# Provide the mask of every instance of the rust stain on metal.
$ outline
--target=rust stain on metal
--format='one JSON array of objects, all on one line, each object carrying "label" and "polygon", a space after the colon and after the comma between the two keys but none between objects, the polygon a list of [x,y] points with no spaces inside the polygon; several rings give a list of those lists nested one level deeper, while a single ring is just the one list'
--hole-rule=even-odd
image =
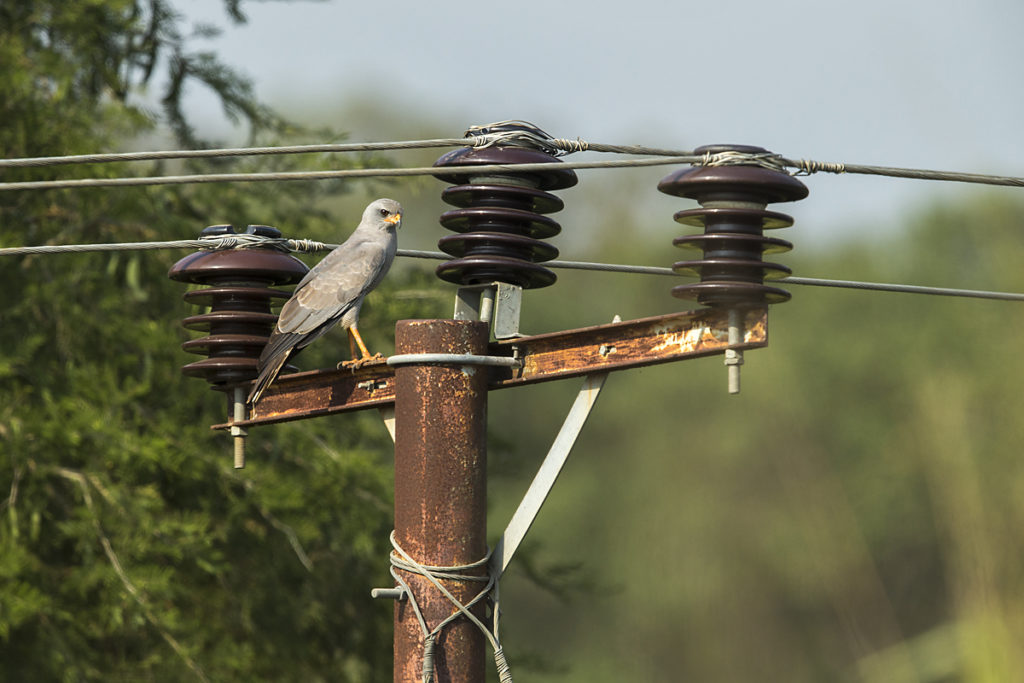
[{"label": "rust stain on metal", "polygon": [[[584,375],[596,371],[621,370],[724,352],[728,345],[728,314],[725,310],[702,309],[654,317],[520,338],[491,343],[484,353],[491,355],[521,358],[522,368],[449,367],[458,377],[484,377],[490,390]],[[395,373],[383,360],[355,370],[324,370],[287,375],[279,379],[259,403],[255,414],[248,420],[238,422],[238,426],[253,426],[381,406],[393,403],[395,398]],[[751,308],[745,314],[743,343],[736,348],[749,349],[767,346],[767,308]],[[231,426],[225,422],[213,428],[226,429]],[[467,389],[455,388],[456,397]],[[438,380],[449,375],[441,373]]]},{"label": "rust stain on metal", "polygon": [[762,309],[756,309],[747,313],[745,317],[744,342],[749,343],[762,342],[766,345],[768,340],[767,331],[767,311]]},{"label": "rust stain on metal", "polygon": [[701,347],[705,343],[716,343],[721,341],[720,336],[715,334],[714,330],[705,326],[698,326],[687,330],[667,332],[661,335],[661,341],[651,349],[656,353],[671,350],[680,353],[692,353]]},{"label": "rust stain on metal", "polygon": [[[492,344],[490,352],[499,355],[514,355],[501,349],[515,349],[524,360],[523,368],[518,371],[500,369],[493,372],[492,389],[586,374],[594,371],[632,368],[722,352],[728,347],[728,317],[727,312],[709,309],[596,326],[569,331],[516,339]],[[766,308],[747,311],[745,340],[740,348],[747,349],[766,345]]]}]

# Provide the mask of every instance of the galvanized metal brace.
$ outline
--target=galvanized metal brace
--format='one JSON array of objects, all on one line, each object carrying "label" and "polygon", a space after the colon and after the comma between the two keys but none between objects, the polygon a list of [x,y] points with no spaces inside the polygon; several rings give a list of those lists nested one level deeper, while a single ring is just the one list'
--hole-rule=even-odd
[{"label": "galvanized metal brace", "polygon": [[506,528],[491,557],[491,572],[497,580],[504,573],[517,549],[537,516],[563,467],[594,405],[609,373],[602,372],[587,375],[574,403],[526,493]]}]

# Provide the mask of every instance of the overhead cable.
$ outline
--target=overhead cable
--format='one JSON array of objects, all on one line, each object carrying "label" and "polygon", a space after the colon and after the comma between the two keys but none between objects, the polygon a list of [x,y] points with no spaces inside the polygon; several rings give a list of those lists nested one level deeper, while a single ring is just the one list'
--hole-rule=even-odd
[{"label": "overhead cable", "polygon": [[1024,293],[1018,293],[950,288],[866,282],[843,280],[795,277],[791,276],[781,281],[791,284],[824,287],[866,290],[954,297],[978,298],[983,299],[1015,301],[1024,301]]},{"label": "overhead cable", "polygon": [[365,143],[331,143],[281,146],[150,151],[107,153],[9,159],[0,159],[0,168],[19,168],[94,163],[104,163],[183,159],[215,158],[313,153],[336,153],[398,150],[467,145],[466,139],[444,139]]},{"label": "overhead cable", "polygon": [[[24,168],[74,164],[176,159],[189,159],[311,153],[331,153],[387,151],[459,146],[484,147],[500,144],[508,145],[527,144],[543,149],[554,156],[585,151],[663,157],[655,160],[631,160],[615,162],[563,162],[562,167],[576,169],[637,167],[659,165],[689,164],[710,166],[731,165],[760,165],[798,175],[809,175],[817,173],[854,174],[1020,187],[1024,185],[1022,177],[796,159],[773,153],[747,153],[734,151],[697,155],[688,150],[656,148],[637,145],[618,145],[589,142],[582,139],[551,138],[491,125],[470,128],[465,137],[358,143],[334,143],[282,146],[131,152],[6,159],[0,159],[0,168]],[[432,168],[352,169],[271,173],[230,173],[148,177],[97,178],[0,183],[0,190],[55,189],[223,182],[242,182],[333,179],[359,177],[384,177],[430,175],[437,172]],[[498,165],[474,167],[477,171],[499,173],[508,170]],[[517,170],[539,170],[526,167]]]},{"label": "overhead cable", "polygon": [[543,170],[556,163],[560,169],[583,169],[616,168],[682,164],[699,162],[702,156],[683,156],[677,157],[598,161],[537,163],[523,164],[451,165],[444,168],[424,167],[361,169],[363,168],[314,171],[199,174],[192,175],[95,178],[10,182],[0,183],[0,191],[51,189],[68,189],[232,182],[247,182],[325,180],[351,178],[424,176],[442,173],[451,174],[462,168],[474,175],[489,173],[493,174]]},{"label": "overhead cable", "polygon": [[[447,147],[486,147],[498,144],[513,144],[524,141],[527,136],[523,131],[495,131],[489,128],[473,127],[463,138],[443,138],[397,141],[350,143],[329,143],[276,146],[123,152],[4,159],[0,159],[0,168],[30,168],[77,164],[129,162],[180,159],[194,159],[320,153],[338,153],[390,151]],[[557,139],[529,136],[529,142],[555,155],[586,151],[640,155],[673,156],[688,156],[694,153],[688,150],[663,149],[637,145],[615,145],[589,142],[578,139]]]},{"label": "overhead cable", "polygon": [[[453,164],[442,171],[434,167],[365,168],[310,171],[196,174],[182,175],[68,179],[8,182],[0,183],[0,191],[116,187],[244,182],[331,180],[353,178],[426,176],[452,172],[462,167]],[[858,174],[1003,186],[1024,187],[1024,177],[941,171],[786,159],[776,154],[757,159],[734,158],[727,162],[731,165],[756,165],[796,169],[792,175],[805,175],[821,172],[840,174]],[[601,161],[553,162],[508,165],[500,164],[465,166],[466,170],[476,174],[492,173],[497,174],[541,170],[556,163],[560,169],[598,169],[643,167],[665,165],[724,165],[718,155],[696,155]]]},{"label": "overhead cable", "polygon": [[[242,233],[234,235],[182,240],[151,242],[31,246],[0,248],[0,256],[98,252],[159,250],[184,248],[197,249],[264,248],[269,247],[291,252],[312,253],[334,249],[339,245],[304,239],[273,238]],[[1006,292],[829,279],[790,276],[781,280],[789,284],[797,285],[957,297],[1012,301],[1024,301],[1024,293]],[[667,267],[649,266],[580,261],[552,260],[543,264],[550,268],[680,277],[680,274]],[[398,257],[447,261],[451,257],[441,252],[423,250],[397,249]]]}]

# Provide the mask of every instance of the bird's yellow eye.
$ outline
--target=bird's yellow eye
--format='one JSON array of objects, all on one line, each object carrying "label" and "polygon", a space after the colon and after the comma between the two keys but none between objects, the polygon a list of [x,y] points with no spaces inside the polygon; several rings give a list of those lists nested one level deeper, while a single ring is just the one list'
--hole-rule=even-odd
[{"label": "bird's yellow eye", "polygon": [[381,216],[388,216],[390,212],[386,209],[382,208],[378,210]]}]

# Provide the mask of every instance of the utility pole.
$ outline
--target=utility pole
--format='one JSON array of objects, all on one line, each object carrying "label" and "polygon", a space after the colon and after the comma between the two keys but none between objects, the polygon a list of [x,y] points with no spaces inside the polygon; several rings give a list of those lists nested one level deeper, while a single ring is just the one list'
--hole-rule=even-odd
[{"label": "utility pole", "polygon": [[[488,386],[486,367],[414,363],[395,367],[395,542],[422,565],[449,567],[470,564],[486,556],[486,435]],[[452,614],[453,604],[434,587],[426,577],[397,568],[414,596],[396,601],[394,615],[394,682],[421,681],[425,636],[411,602],[415,599],[429,632]],[[490,329],[485,322],[455,320],[403,320],[396,325],[396,354],[485,354]],[[438,635],[432,658],[438,682],[475,683],[485,679],[485,640],[482,632],[472,623],[462,618],[445,627]],[[479,582],[439,579],[463,605],[475,597],[485,585]],[[473,573],[485,577],[487,568],[482,564]]]}]

